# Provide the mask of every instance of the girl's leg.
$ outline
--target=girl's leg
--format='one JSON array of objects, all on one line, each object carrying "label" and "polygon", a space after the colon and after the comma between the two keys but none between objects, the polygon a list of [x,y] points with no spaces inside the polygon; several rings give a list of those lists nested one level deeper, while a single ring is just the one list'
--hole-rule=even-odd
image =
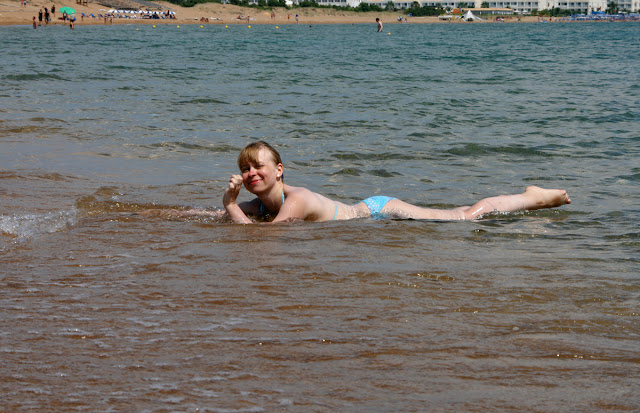
[{"label": "girl's leg", "polygon": [[393,199],[388,202],[381,211],[382,214],[393,218],[408,219],[444,220],[465,220],[465,209],[470,207],[462,207],[448,210],[442,209],[434,209],[421,207],[407,203],[398,199]]},{"label": "girl's leg", "polygon": [[530,185],[523,194],[497,196],[484,199],[470,207],[461,207],[449,210],[432,209],[419,207],[396,199],[389,201],[381,211],[385,215],[398,218],[445,220],[471,220],[492,212],[511,212],[521,210],[532,210],[555,207],[570,203],[571,202],[565,190],[545,189]]},{"label": "girl's leg", "polygon": [[571,201],[565,190],[553,189],[545,189],[535,186],[528,186],[524,193],[515,195],[505,195],[487,198],[480,201],[465,211],[464,210],[465,219],[475,219],[482,215],[493,212],[510,212],[526,210],[534,210],[547,208],[551,208],[571,203]]}]

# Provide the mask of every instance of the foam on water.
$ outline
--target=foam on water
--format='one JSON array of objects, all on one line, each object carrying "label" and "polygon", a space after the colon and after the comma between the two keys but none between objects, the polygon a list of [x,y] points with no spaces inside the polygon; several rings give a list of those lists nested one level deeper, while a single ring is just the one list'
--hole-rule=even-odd
[{"label": "foam on water", "polygon": [[76,208],[70,208],[72,209],[56,211],[40,214],[32,214],[5,216],[0,216],[0,230],[3,234],[15,237],[17,242],[21,242],[39,236],[43,234],[56,232],[67,228],[76,224],[78,219],[78,212]]}]

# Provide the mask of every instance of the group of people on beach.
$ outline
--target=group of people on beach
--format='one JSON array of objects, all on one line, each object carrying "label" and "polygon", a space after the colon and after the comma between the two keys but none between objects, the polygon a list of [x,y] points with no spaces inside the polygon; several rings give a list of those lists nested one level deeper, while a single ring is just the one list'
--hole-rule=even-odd
[{"label": "group of people on beach", "polygon": [[[43,24],[47,25],[52,22],[52,18],[55,18],[56,10],[55,4],[52,4],[50,11],[47,7],[44,7],[39,10],[36,21],[36,16],[33,16],[32,24],[34,29],[36,29]],[[70,16],[64,11],[61,18],[66,25],[67,20],[70,26],[70,29],[74,29],[76,19],[74,15]]]},{"label": "group of people on beach", "polygon": [[53,4],[51,8],[51,11],[46,7],[40,9],[38,13],[38,21],[36,25],[36,18],[34,15],[33,19],[34,25],[34,29],[38,27],[36,26],[42,25],[42,24],[44,20],[44,24],[49,24],[52,20],[52,15],[54,19],[55,17],[55,4]]},{"label": "group of people on beach", "polygon": [[[112,25],[114,17],[121,17],[147,19],[176,19],[176,13],[169,10],[164,11],[143,11],[131,12],[132,14],[125,13],[123,16],[117,13],[98,14],[97,18],[103,18],[105,24],[111,23]],[[40,9],[38,15],[33,17],[33,28],[36,29],[43,24],[47,25],[52,22],[53,17],[55,20],[56,8],[54,3],[51,7],[51,11],[46,7]],[[63,12],[62,17],[58,18],[65,23],[69,22],[70,29],[74,29],[74,27],[76,20],[75,14],[68,15],[66,12]],[[84,21],[85,14],[82,12],[81,17],[82,21]],[[85,16],[95,18],[97,17],[92,14]]]}]

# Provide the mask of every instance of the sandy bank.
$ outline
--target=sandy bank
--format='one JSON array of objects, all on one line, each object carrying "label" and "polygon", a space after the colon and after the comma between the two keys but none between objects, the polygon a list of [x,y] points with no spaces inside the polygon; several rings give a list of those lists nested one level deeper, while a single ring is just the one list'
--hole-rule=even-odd
[{"label": "sandy bank", "polygon": [[[191,8],[184,8],[165,1],[155,1],[166,10],[175,11],[177,18],[160,20],[113,18],[113,24],[280,24],[296,24],[295,15],[299,14],[299,24],[361,24],[368,23],[375,29],[375,18],[379,17],[385,25],[397,24],[396,19],[401,15],[405,17],[401,12],[372,12],[364,13],[341,11],[331,9],[301,8],[287,10],[282,8],[273,10],[276,18],[272,19],[270,11],[215,3],[201,4]],[[0,25],[31,25],[33,17],[37,16],[40,9],[46,7],[50,9],[53,3],[58,11],[62,7],[71,7],[76,10],[76,26],[84,25],[105,24],[104,20],[99,18],[82,18],[81,13],[98,15],[105,14],[107,8],[97,3],[89,2],[87,6],[75,4],[75,1],[47,2],[37,0],[28,2],[26,7],[22,6],[21,2],[17,0],[5,0],[0,2]],[[436,17],[407,17],[409,24],[431,23],[448,24],[465,24],[461,22],[454,23],[442,22]],[[63,24],[61,13],[57,12],[51,24]],[[538,22],[538,17],[523,17],[522,21]],[[238,16],[250,17],[250,20],[239,20]],[[492,21],[484,21],[466,24],[479,24]],[[201,22],[202,18],[209,19],[209,22]]]}]

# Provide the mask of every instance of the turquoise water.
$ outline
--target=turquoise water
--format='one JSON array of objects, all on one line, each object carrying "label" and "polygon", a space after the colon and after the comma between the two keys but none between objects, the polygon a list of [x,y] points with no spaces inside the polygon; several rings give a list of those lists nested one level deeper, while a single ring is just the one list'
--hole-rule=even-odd
[{"label": "turquoise water", "polygon": [[[626,411],[638,409],[640,286],[640,190],[640,25],[586,23],[582,24],[471,24],[385,25],[386,34],[375,33],[375,25],[281,26],[146,26],[41,27],[1,27],[3,46],[0,64],[0,315],[1,387],[6,409],[68,410],[341,411]],[[488,217],[476,222],[455,223],[393,220],[287,224],[274,228],[237,226],[224,220],[145,218],[128,214],[144,208],[222,208],[221,197],[241,147],[258,138],[274,144],[284,157],[288,184],[304,186],[346,203],[374,195],[390,195],[422,206],[445,207],[470,204],[489,195],[519,192],[528,185],[567,189],[574,203],[558,209]]]}]

